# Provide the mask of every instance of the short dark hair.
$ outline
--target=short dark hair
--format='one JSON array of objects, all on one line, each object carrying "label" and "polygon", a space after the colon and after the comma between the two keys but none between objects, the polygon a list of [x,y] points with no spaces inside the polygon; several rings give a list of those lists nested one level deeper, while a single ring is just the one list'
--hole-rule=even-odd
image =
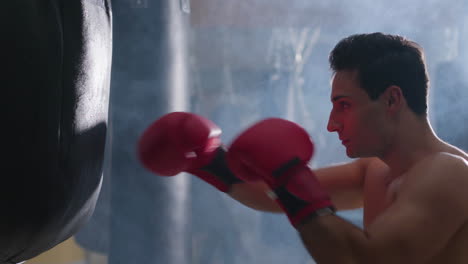
[{"label": "short dark hair", "polygon": [[335,72],[345,70],[357,70],[359,84],[367,93],[372,100],[376,100],[389,86],[395,85],[400,87],[410,109],[418,115],[422,116],[427,114],[427,98],[429,83],[429,79],[422,47],[415,42],[397,35],[384,34],[379,32],[377,33],[352,35],[341,40],[334,48],[331,52],[329,58],[330,67]]}]

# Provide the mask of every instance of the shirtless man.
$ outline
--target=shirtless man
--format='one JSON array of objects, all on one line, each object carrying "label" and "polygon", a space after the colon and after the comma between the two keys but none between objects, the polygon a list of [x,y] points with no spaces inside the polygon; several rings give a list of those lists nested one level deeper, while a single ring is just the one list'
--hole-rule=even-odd
[{"label": "shirtless man", "polygon": [[[302,239],[306,248],[317,263],[468,263],[468,156],[463,151],[440,140],[432,130],[427,115],[427,103],[428,77],[422,49],[415,43],[401,37],[376,33],[351,36],[340,41],[330,54],[330,63],[333,70],[331,100],[333,105],[328,124],[328,131],[337,133],[350,158],[357,158],[352,162],[314,170],[308,169],[307,164],[313,153],[313,146],[307,140],[303,129],[284,120],[270,119],[256,124],[240,135],[230,146],[227,153],[220,147],[219,138],[220,130],[207,119],[188,113],[172,113],[155,122],[144,132],[139,145],[140,159],[147,168],[160,175],[174,175],[184,170],[198,176],[245,205],[258,210],[286,213]],[[354,209],[364,207],[364,231],[335,215],[334,210]]]}]

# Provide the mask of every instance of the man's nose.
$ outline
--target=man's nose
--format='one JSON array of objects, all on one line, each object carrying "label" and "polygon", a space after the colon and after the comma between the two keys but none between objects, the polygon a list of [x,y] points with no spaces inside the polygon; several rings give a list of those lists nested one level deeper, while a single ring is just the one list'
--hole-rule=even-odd
[{"label": "man's nose", "polygon": [[329,121],[328,119],[327,130],[330,132],[338,132],[341,126],[339,122],[338,122],[330,116]]}]

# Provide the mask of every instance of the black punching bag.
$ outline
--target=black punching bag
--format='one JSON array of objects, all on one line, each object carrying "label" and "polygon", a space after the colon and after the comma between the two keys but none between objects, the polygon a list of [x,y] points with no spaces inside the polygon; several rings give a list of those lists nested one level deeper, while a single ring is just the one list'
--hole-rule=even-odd
[{"label": "black punching bag", "polygon": [[2,163],[0,193],[0,263],[17,263],[31,258],[49,249],[73,235],[89,218],[93,212],[102,181],[102,165],[107,126],[109,94],[112,36],[111,8],[108,0],[22,0],[18,1],[3,1],[0,10],[0,25],[2,36],[0,44],[2,69],[1,77],[2,135],[1,139]]}]

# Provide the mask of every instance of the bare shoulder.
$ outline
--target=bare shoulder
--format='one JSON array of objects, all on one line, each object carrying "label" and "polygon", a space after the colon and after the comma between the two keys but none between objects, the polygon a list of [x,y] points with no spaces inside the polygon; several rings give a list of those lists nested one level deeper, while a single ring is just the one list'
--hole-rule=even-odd
[{"label": "bare shoulder", "polygon": [[464,159],[466,161],[468,161],[468,154],[459,148],[449,144],[445,143],[446,145],[445,151],[437,154],[442,155],[449,155],[456,156],[456,157]]},{"label": "bare shoulder", "polygon": [[370,158],[361,158],[360,161],[365,170],[364,178],[366,183],[369,184],[373,187],[374,184],[379,184],[379,181],[383,183],[388,176],[389,174],[389,169],[388,165],[381,160],[381,159],[374,157]]},{"label": "bare shoulder", "polygon": [[411,169],[405,179],[407,190],[416,195],[428,198],[429,197],[451,204],[466,212],[468,218],[468,206],[465,201],[468,199],[468,170],[468,161],[462,156],[446,152],[439,152],[431,155],[422,160]]},{"label": "bare shoulder", "polygon": [[381,159],[374,157],[370,158],[363,158],[362,161],[363,162],[367,164],[368,168],[386,168],[388,167]]},{"label": "bare shoulder", "polygon": [[408,172],[408,176],[412,178],[422,178],[425,182],[437,184],[451,185],[453,188],[455,184],[461,184],[465,185],[464,188],[468,188],[468,160],[462,156],[447,152],[438,152],[426,157],[419,162]]},{"label": "bare shoulder", "polygon": [[365,164],[366,172],[367,176],[372,176],[372,177],[377,174],[383,174],[388,173],[389,168],[387,164],[382,161],[381,159],[373,157],[374,158],[368,158],[362,159],[361,163]]},{"label": "bare shoulder", "polygon": [[432,171],[435,173],[441,173],[446,174],[451,171],[451,174],[466,173],[468,168],[468,158],[466,154],[462,152],[461,153],[445,152],[439,152],[431,155],[422,160],[417,165],[416,163],[415,169],[430,171]]}]

